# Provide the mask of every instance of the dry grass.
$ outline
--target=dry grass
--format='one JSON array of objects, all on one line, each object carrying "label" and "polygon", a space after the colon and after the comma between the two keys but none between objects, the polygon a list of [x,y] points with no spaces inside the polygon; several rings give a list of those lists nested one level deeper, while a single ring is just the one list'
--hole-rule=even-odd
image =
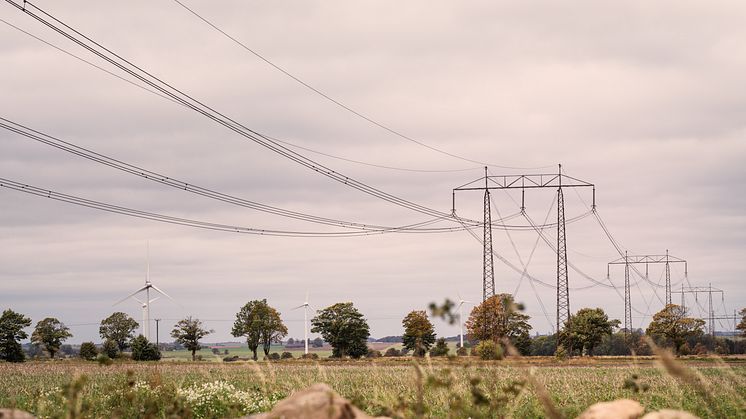
[{"label": "dry grass", "polygon": [[[73,400],[62,395],[74,376],[84,376],[88,378],[74,401],[87,416],[108,417],[112,416],[111,393],[127,387],[127,382],[143,382],[158,390],[160,399],[146,401],[156,406],[121,408],[121,416],[136,416],[146,408],[155,418],[181,411],[172,407],[175,402],[168,399],[177,389],[208,382],[225,381],[240,389],[267,395],[284,396],[317,382],[326,382],[338,392],[372,414],[399,414],[406,416],[448,417],[454,410],[471,406],[473,416],[543,417],[547,415],[536,390],[543,387],[560,417],[574,417],[595,402],[626,398],[636,399],[649,410],[667,408],[687,410],[701,417],[744,417],[746,365],[703,360],[687,362],[687,370],[697,374],[698,386],[682,385],[678,377],[656,367],[652,359],[579,360],[561,363],[546,359],[487,362],[434,360],[418,369],[407,359],[349,362],[296,362],[219,364],[213,363],[117,363],[108,367],[86,362],[30,362],[22,364],[0,364],[0,406],[14,406],[48,416],[60,415]],[[624,388],[624,384],[634,372],[638,381],[649,386],[649,391],[637,392]],[[527,386],[526,365],[531,365],[531,383]],[[116,403],[128,403],[126,397]]]}]

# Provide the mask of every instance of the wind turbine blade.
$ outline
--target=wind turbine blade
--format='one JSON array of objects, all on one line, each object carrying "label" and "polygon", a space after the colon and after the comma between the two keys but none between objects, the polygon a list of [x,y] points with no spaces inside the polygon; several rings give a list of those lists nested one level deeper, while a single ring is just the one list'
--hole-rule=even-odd
[{"label": "wind turbine blade", "polygon": [[156,297],[152,299],[151,299],[149,303],[151,303],[155,301],[160,299],[160,297]]},{"label": "wind turbine blade", "polygon": [[306,306],[306,304],[302,304],[302,305],[292,308],[291,310],[296,310],[302,308]]},{"label": "wind turbine blade", "polygon": [[173,298],[163,291],[154,285],[150,284],[152,285],[150,286],[158,292],[165,296],[173,301],[175,301]]},{"label": "wind turbine blade", "polygon": [[143,301],[135,297],[132,297],[132,299],[133,299],[139,303],[142,304],[146,304]]},{"label": "wind turbine blade", "polygon": [[114,306],[119,304],[133,297],[139,293],[147,289],[147,287],[143,287],[139,289],[126,297],[120,300],[113,304]]},{"label": "wind turbine blade", "polygon": [[457,291],[457,295],[460,301],[463,301],[463,299],[460,294],[461,293]]}]

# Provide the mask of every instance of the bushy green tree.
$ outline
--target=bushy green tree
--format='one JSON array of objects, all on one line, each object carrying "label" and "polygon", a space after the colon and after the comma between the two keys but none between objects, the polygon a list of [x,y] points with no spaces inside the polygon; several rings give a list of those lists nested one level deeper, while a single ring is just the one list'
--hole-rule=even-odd
[{"label": "bushy green tree", "polygon": [[671,347],[671,345],[678,354],[681,346],[686,342],[687,338],[703,336],[704,320],[687,317],[687,311],[684,307],[673,304],[668,304],[665,308],[654,315],[651,322],[646,330],[646,334],[655,340],[658,344]]},{"label": "bushy green tree", "polygon": [[201,348],[200,339],[214,332],[213,330],[207,330],[202,327],[202,322],[198,319],[192,319],[191,316],[179,321],[171,332],[171,337],[175,339],[176,342],[184,346],[187,350],[191,351],[193,362],[196,358],[196,351]]},{"label": "bushy green tree", "polygon": [[82,342],[79,353],[80,358],[87,360],[94,360],[98,355],[98,350],[93,342]]},{"label": "bushy green tree", "polygon": [[143,335],[139,335],[131,341],[132,354],[132,359],[138,361],[156,361],[161,359],[161,353],[155,344],[150,342]]},{"label": "bushy green tree", "polygon": [[466,323],[469,339],[482,341],[491,340],[497,343],[506,337],[523,355],[530,351],[530,339],[529,332],[532,326],[527,322],[531,317],[519,312],[511,294],[498,294],[484,301],[473,309]]},{"label": "bushy green tree", "polygon": [[436,336],[433,325],[428,318],[425,311],[412,311],[403,319],[402,324],[404,328],[404,333],[402,337],[403,346],[413,352],[413,356],[420,357],[424,356],[430,348],[435,342]]},{"label": "bushy green tree", "polygon": [[287,329],[280,319],[279,312],[267,304],[266,299],[261,300],[254,300],[245,304],[237,314],[232,331],[232,335],[236,337],[245,337],[249,348],[253,353],[253,359],[257,361],[257,350],[260,344],[262,344],[266,356],[268,357],[271,343],[276,342],[280,342],[283,337],[287,335]]},{"label": "bushy green tree", "polygon": [[50,358],[54,358],[55,353],[59,351],[63,341],[72,336],[68,328],[56,318],[49,317],[42,320],[37,323],[31,337],[31,342],[44,348],[49,353]]},{"label": "bushy green tree", "polygon": [[350,302],[338,303],[319,311],[317,316],[311,320],[312,326],[311,333],[321,333],[324,340],[333,347],[333,357],[342,357],[349,356],[355,358],[359,358],[367,354],[367,340],[369,336],[369,326],[361,313]]},{"label": "bushy green tree", "polygon": [[22,362],[25,358],[20,342],[21,339],[25,339],[29,336],[23,329],[31,325],[31,319],[10,309],[6,309],[0,317],[0,360],[4,360],[10,362]]},{"label": "bushy green tree", "polygon": [[445,339],[441,337],[437,341],[434,347],[430,351],[430,356],[432,357],[447,356],[449,352],[449,349]]},{"label": "bushy green tree", "polygon": [[604,336],[610,336],[615,328],[619,326],[619,320],[609,320],[607,314],[600,308],[583,308],[573,315],[566,321],[563,329],[560,334],[560,340],[574,350],[578,350],[582,355],[584,352],[591,356],[593,355],[593,349],[600,344]]},{"label": "bushy green tree", "polygon": [[556,333],[551,335],[541,336],[537,336],[531,339],[530,350],[530,356],[550,356],[554,355],[557,346]]},{"label": "bushy green tree", "polygon": [[101,353],[107,356],[108,358],[113,359],[118,356],[120,352],[117,343],[110,339],[106,339],[102,345],[102,349]]},{"label": "bushy green tree", "polygon": [[116,312],[111,315],[102,321],[99,329],[99,333],[102,339],[107,340],[111,340],[117,344],[119,351],[122,351],[129,346],[129,342],[134,336],[135,330],[140,326],[137,322],[125,313],[121,312]]}]

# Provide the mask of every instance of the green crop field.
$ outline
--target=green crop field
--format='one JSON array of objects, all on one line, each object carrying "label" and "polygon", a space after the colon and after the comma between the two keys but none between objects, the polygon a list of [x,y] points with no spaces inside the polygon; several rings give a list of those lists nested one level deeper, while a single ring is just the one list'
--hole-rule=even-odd
[{"label": "green crop field", "polygon": [[472,359],[425,359],[416,364],[410,357],[342,361],[323,360],[319,362],[296,360],[272,362],[116,362],[112,365],[99,365],[94,362],[63,360],[51,362],[0,363],[0,405],[30,411],[42,417],[62,417],[72,413],[82,417],[227,417],[268,410],[280,399],[317,382],[324,382],[369,413],[416,417],[423,408],[425,417],[545,417],[537,386],[545,386],[552,402],[564,417],[574,417],[594,402],[625,398],[637,399],[648,411],[669,408],[687,410],[703,418],[742,417],[746,416],[746,362],[742,359],[721,360],[711,358],[683,361],[678,364],[699,377],[693,382],[668,374],[651,359],[612,358],[578,359],[562,362],[547,358],[483,362]]}]

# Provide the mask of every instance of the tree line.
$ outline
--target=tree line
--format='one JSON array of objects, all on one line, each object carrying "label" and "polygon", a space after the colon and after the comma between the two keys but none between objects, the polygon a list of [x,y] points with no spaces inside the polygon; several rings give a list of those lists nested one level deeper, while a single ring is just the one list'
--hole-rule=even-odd
[{"label": "tree line", "polygon": [[[704,320],[688,317],[686,308],[671,303],[655,315],[645,331],[619,329],[620,320],[612,319],[600,308],[582,308],[570,317],[559,334],[531,337],[529,318],[509,294],[498,294],[474,307],[465,323],[467,331],[465,347],[457,347],[457,355],[467,355],[467,345],[472,348],[471,354],[487,359],[496,359],[511,348],[523,355],[644,355],[650,353],[647,338],[682,355],[714,352],[725,353],[746,353],[746,342],[712,337],[704,335]],[[311,332],[319,334],[332,348],[332,357],[347,357],[356,358],[382,355],[368,348],[369,326],[364,317],[351,302],[341,302],[317,311],[311,322]],[[98,357],[117,358],[129,349],[133,360],[157,360],[161,358],[160,349],[145,337],[135,333],[140,324],[123,312],[116,312],[101,321],[99,331],[102,341],[100,348],[92,342],[84,342],[80,349],[80,356],[89,360]],[[238,312],[231,331],[232,336],[245,339],[254,359],[258,359],[259,348],[269,358],[272,343],[281,343],[288,333],[279,312],[263,299],[248,301]],[[425,310],[413,310],[403,318],[402,351],[389,349],[385,355],[394,356],[411,353],[415,357],[448,355],[449,350],[444,338],[437,339],[433,324]],[[0,361],[21,362],[25,357],[20,341],[29,338],[24,329],[31,326],[31,319],[8,308],[0,317]],[[49,317],[37,322],[31,336],[31,343],[54,357],[64,341],[73,336],[67,326],[55,318]],[[170,334],[174,341],[190,351],[194,360],[204,338],[215,331],[204,328],[200,319],[188,317],[176,322]],[[454,304],[447,300],[442,307],[431,305],[429,314],[455,322]],[[736,328],[746,337],[746,307]]]}]

